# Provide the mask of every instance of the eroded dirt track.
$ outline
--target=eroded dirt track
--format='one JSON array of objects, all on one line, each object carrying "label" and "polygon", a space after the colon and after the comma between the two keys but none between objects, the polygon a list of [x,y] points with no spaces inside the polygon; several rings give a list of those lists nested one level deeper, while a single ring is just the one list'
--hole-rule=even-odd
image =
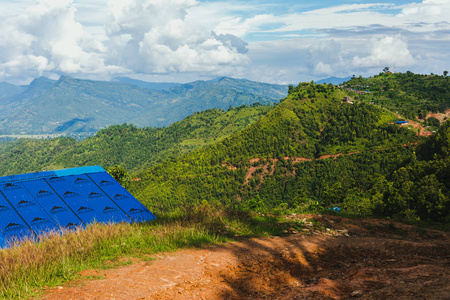
[{"label": "eroded dirt track", "polygon": [[268,299],[450,299],[450,242],[447,234],[439,231],[420,230],[407,225],[377,220],[345,220],[330,216],[322,218],[322,223],[338,228],[348,228],[350,237],[311,233],[312,235],[295,234],[284,237],[249,239],[218,246],[187,250],[153,256],[156,260],[135,262],[131,265],[112,270],[86,271],[82,275],[101,276],[105,279],[72,282],[61,289],[51,289],[43,299]]}]

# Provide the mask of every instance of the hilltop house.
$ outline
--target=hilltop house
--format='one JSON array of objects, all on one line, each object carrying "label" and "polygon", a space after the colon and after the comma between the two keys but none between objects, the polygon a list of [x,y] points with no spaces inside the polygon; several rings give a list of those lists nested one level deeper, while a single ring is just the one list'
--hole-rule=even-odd
[{"label": "hilltop house", "polygon": [[398,120],[400,121],[396,121],[395,123],[400,125],[409,124],[409,121]]}]

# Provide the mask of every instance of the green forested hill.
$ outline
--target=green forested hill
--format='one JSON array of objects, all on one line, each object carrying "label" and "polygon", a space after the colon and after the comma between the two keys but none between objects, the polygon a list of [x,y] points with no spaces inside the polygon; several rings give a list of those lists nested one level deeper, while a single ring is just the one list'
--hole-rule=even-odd
[{"label": "green forested hill", "polygon": [[409,119],[415,119],[415,117],[424,116],[429,112],[443,112],[450,108],[450,80],[448,76],[430,75],[422,75],[409,72],[405,73],[383,73],[369,78],[355,77],[348,81],[344,86],[355,91],[359,91],[364,92],[359,95],[360,100],[366,102],[372,102],[387,108],[392,111],[397,111],[403,116]]},{"label": "green forested hill", "polygon": [[191,115],[184,120],[163,128],[138,128],[132,125],[114,125],[100,131],[94,136],[78,142],[71,138],[58,138],[46,140],[22,139],[15,141],[0,144],[0,175],[6,175],[45,170],[90,165],[101,165],[106,168],[119,164],[130,171],[135,171],[174,157],[220,140],[248,126],[270,110],[273,106],[263,106],[255,104],[251,107],[241,106],[227,110],[213,109]]},{"label": "green forested hill", "polygon": [[[141,172],[138,176],[141,180],[132,184],[131,189],[137,197],[154,211],[161,213],[181,209],[185,206],[203,202],[220,203],[234,207],[273,211],[278,208],[306,209],[338,205],[350,212],[367,215],[432,218],[443,220],[448,213],[448,183],[443,182],[444,175],[427,178],[436,181],[437,197],[441,203],[427,202],[423,198],[426,192],[409,189],[410,197],[402,200],[394,192],[398,190],[396,184],[404,185],[403,178],[397,176],[401,169],[411,164],[415,159],[414,144],[418,138],[412,130],[391,123],[397,116],[371,104],[360,103],[350,104],[341,102],[345,93],[331,85],[326,86],[304,83],[292,90],[286,99],[265,116],[244,130],[231,136],[216,144],[208,146],[174,160],[165,162]],[[434,213],[418,211],[421,206],[416,205],[420,201]],[[416,200],[414,192],[422,197]]]}]

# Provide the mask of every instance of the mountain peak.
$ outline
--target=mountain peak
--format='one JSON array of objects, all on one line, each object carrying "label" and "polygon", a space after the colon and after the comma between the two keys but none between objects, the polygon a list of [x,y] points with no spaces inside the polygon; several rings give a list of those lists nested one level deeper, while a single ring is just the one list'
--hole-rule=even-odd
[{"label": "mountain peak", "polygon": [[29,86],[34,86],[42,84],[52,84],[56,82],[56,81],[43,76],[36,78],[31,82]]},{"label": "mountain peak", "polygon": [[219,82],[230,78],[226,77],[222,76],[223,77],[219,77],[209,80],[209,82]]}]

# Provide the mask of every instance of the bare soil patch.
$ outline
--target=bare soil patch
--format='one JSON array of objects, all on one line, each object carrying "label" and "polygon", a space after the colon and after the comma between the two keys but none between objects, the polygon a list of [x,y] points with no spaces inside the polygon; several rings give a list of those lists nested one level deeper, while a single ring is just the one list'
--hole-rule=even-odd
[{"label": "bare soil patch", "polygon": [[[258,170],[263,170],[259,173],[260,181],[256,188],[259,189],[263,183],[267,175],[273,175],[277,163],[280,159],[274,158],[267,159],[267,162],[261,165],[259,164],[255,165],[253,164],[258,163],[262,160],[259,158],[253,158],[249,160],[250,166],[247,171],[243,186],[248,185],[251,178],[252,178],[256,175]],[[332,154],[322,155],[316,159],[320,160],[332,158],[335,159],[341,156],[345,155],[347,156],[361,153],[361,151],[353,151],[355,152]],[[296,163],[311,161],[314,160],[310,158],[298,157],[283,157],[283,160],[290,161],[295,164]],[[394,146],[390,147],[380,148],[366,151],[379,151],[397,147],[400,146]],[[420,130],[420,135],[424,135],[424,128],[420,126],[417,122],[413,124],[414,127],[419,126]],[[224,164],[221,165],[231,170],[237,170],[236,166]],[[411,142],[413,143],[406,144],[400,145],[405,147],[418,144],[418,142]],[[289,175],[296,176],[295,168]]]},{"label": "bare soil patch", "polygon": [[[390,221],[373,219],[358,220],[344,219],[337,216],[291,215],[290,219],[308,224],[302,234],[292,234],[281,237],[246,239],[227,244],[154,255],[155,260],[137,260],[133,264],[115,269],[84,271],[82,275],[97,279],[73,281],[66,286],[47,290],[44,299],[321,299],[450,299],[450,241],[446,232],[423,229]],[[350,236],[343,235],[338,232],[344,232]]]},{"label": "bare soil patch", "polygon": [[434,117],[438,119],[441,123],[445,121],[450,118],[450,108],[443,113],[431,113],[431,112],[427,114],[426,118]]}]

